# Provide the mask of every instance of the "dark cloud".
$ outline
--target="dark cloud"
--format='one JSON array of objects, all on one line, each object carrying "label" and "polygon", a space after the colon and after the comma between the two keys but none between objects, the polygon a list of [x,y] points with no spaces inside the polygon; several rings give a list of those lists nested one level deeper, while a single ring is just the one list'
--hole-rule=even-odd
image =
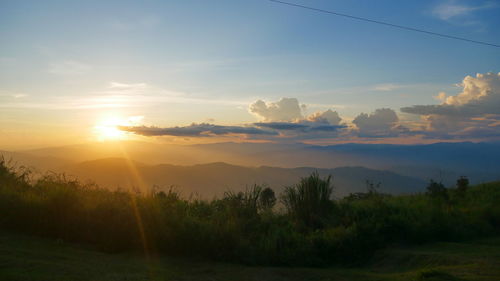
[{"label": "dark cloud", "polygon": [[300,123],[284,122],[266,122],[254,123],[255,126],[263,128],[268,128],[280,131],[285,131],[308,132],[312,132],[316,131],[331,132],[337,131],[340,129],[347,127],[343,125],[332,125],[323,123],[306,121],[301,121]]},{"label": "dark cloud", "polygon": [[269,130],[265,130],[254,127],[240,126],[224,126],[205,123],[197,124],[194,123],[188,126],[163,128],[142,126],[119,126],[118,128],[123,131],[131,132],[139,135],[148,136],[171,136],[200,137],[214,135],[243,134],[252,135],[277,135],[277,132]]},{"label": "dark cloud", "polygon": [[[197,124],[192,124],[188,126],[163,128],[151,126],[119,126],[118,128],[123,131],[145,136],[172,136],[195,137],[202,137],[235,134],[239,134],[259,136],[276,136],[280,135],[283,137],[292,136],[288,133],[297,134],[320,132],[334,132],[346,127],[342,125],[333,125],[304,121],[304,123],[280,122],[266,122],[255,123],[251,126],[224,126],[205,123]],[[283,132],[285,131],[289,134]]]},{"label": "dark cloud", "polygon": [[308,126],[303,124],[287,122],[260,122],[258,123],[254,123],[255,126],[259,127],[268,128],[276,130],[303,130],[307,128]]}]

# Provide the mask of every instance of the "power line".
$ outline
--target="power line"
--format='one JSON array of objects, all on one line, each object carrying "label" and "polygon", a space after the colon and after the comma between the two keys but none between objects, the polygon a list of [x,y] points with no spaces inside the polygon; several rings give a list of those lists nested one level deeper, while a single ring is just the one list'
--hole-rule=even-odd
[{"label": "power line", "polygon": [[436,36],[463,41],[500,48],[500,45],[464,38],[440,33],[424,30],[411,27],[400,25],[390,23],[352,15],[340,13],[334,11],[326,10],[298,4],[283,1],[275,0],[267,0],[269,1],[285,5],[301,8],[318,12],[320,12],[334,15],[367,22],[372,23],[388,26],[415,32],[423,33]]}]

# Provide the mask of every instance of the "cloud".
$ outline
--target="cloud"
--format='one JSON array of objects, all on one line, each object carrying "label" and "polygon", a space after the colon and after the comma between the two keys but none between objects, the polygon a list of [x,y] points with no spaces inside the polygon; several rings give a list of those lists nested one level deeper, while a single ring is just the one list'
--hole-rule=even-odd
[{"label": "cloud", "polygon": [[[293,137],[305,133],[330,133],[346,127],[342,125],[337,125],[321,124],[309,122],[303,123],[279,122],[273,122],[263,123],[256,123],[244,126],[227,126],[204,123],[199,124],[195,123],[187,126],[180,126],[163,128],[152,126],[117,126],[120,130],[144,136],[172,136],[195,137],[203,137],[227,135],[252,135],[256,138],[262,138],[258,136],[261,136],[268,139],[269,136],[275,137],[277,136],[285,138]],[[318,136],[312,135],[308,136],[314,138]]]},{"label": "cloud", "polygon": [[493,3],[487,2],[481,5],[474,6],[463,3],[458,3],[460,2],[454,0],[450,0],[439,4],[439,5],[435,6],[432,12],[433,15],[442,20],[448,21],[449,20],[458,17],[463,17],[469,15],[473,12],[479,10],[486,9],[494,7]]},{"label": "cloud", "polygon": [[[22,94],[15,96],[11,93],[5,93],[0,91],[0,108],[37,108],[49,110],[64,110],[108,108],[137,108],[163,104],[185,104],[229,106],[232,107],[249,105],[247,101],[239,100],[217,99],[169,90],[145,83],[135,83],[109,82],[108,84],[92,91],[75,93],[64,95],[56,95],[41,97],[32,96],[28,99],[26,95]],[[2,102],[8,98],[8,102]],[[17,99],[11,101],[11,97]]]},{"label": "cloud", "polygon": [[500,133],[500,127],[498,126],[500,119],[500,73],[487,73],[485,74],[477,74],[476,77],[466,76],[460,85],[463,89],[461,93],[449,96],[445,93],[441,92],[435,97],[442,102],[438,105],[417,105],[410,107],[401,108],[402,112],[413,114],[420,115],[424,123],[424,129],[420,133],[429,138],[443,138],[447,137],[464,138],[481,138],[498,136]]},{"label": "cloud", "polygon": [[330,109],[327,110],[323,112],[318,112],[314,113],[306,118],[310,121],[313,122],[322,123],[326,123],[332,125],[339,125],[342,120],[337,112]]},{"label": "cloud", "polygon": [[145,83],[125,83],[115,82],[113,81],[109,83],[109,88],[111,89],[128,90],[132,89],[133,90],[143,90],[148,88],[149,86]]},{"label": "cloud", "polygon": [[[306,139],[329,138],[336,137],[341,130],[347,128],[345,124],[340,124],[341,119],[337,112],[330,110],[315,113],[306,118],[303,117],[301,113],[303,106],[299,106],[298,100],[293,98],[284,98],[277,102],[266,104],[262,101],[258,101],[252,104],[251,108],[258,108],[271,116],[266,115],[265,120],[274,119],[285,119],[293,121],[275,121],[259,122],[238,126],[225,126],[206,123],[194,123],[188,126],[180,126],[164,128],[152,126],[119,126],[118,128],[121,130],[144,136],[171,136],[194,137],[205,137],[227,135],[246,135],[247,138],[263,140],[293,140]],[[120,85],[113,85],[117,87],[122,87],[121,83]]]},{"label": "cloud", "polygon": [[48,72],[52,74],[61,75],[78,75],[88,73],[92,68],[91,66],[77,61],[69,60],[64,61],[52,63],[49,65]]},{"label": "cloud", "polygon": [[303,118],[302,112],[305,108],[305,105],[300,105],[296,98],[283,98],[277,102],[271,102],[267,103],[261,100],[256,101],[249,106],[249,111],[263,119],[265,121],[273,122],[276,121],[283,121],[287,122],[298,120]]},{"label": "cloud", "polygon": [[448,96],[444,93],[439,93],[437,98],[443,102],[439,105],[417,105],[409,107],[403,107],[400,111],[407,113],[423,115],[439,115],[468,117],[479,116],[486,114],[500,114],[500,73],[488,73],[484,74],[477,74],[476,77],[466,76],[461,84],[463,91],[457,95],[453,96]]},{"label": "cloud", "polygon": [[15,93],[0,91],[0,99],[2,98],[19,99],[28,97],[29,95],[23,93],[13,92]]},{"label": "cloud", "polygon": [[465,1],[449,0],[442,2],[434,7],[431,12],[433,16],[439,19],[455,25],[463,26],[476,27],[478,32],[484,32],[487,27],[486,23],[481,20],[481,18],[475,15],[478,11],[487,9],[496,8],[497,4],[491,1],[477,1],[473,4],[471,4],[472,0],[465,4]]},{"label": "cloud", "polygon": [[391,83],[387,83],[385,84],[379,84],[372,87],[372,90],[379,91],[393,91],[401,88],[405,86],[397,84]]},{"label": "cloud", "polygon": [[360,136],[365,137],[383,137],[396,136],[400,133],[408,131],[406,128],[398,124],[399,119],[395,111],[391,109],[387,108],[382,108],[380,109],[376,109],[373,113],[369,114],[363,113],[359,114],[353,121],[357,128]]},{"label": "cloud", "polygon": [[263,128],[267,128],[280,131],[292,131],[305,133],[310,132],[334,132],[347,127],[344,125],[333,125],[326,123],[311,122],[303,121],[299,123],[285,122],[266,122],[254,123],[255,126]]},{"label": "cloud", "polygon": [[236,134],[253,135],[276,135],[277,133],[273,131],[259,129],[255,127],[239,126],[226,126],[203,123],[198,124],[194,123],[188,126],[179,126],[166,128],[142,126],[117,126],[120,130],[146,136],[173,136],[196,137],[212,136]]},{"label": "cloud", "polygon": [[260,127],[268,128],[276,130],[302,130],[308,127],[306,125],[298,123],[284,122],[261,122],[259,123],[254,123],[255,126]]},{"label": "cloud", "polygon": [[162,22],[160,18],[154,15],[149,15],[140,17],[133,18],[123,19],[115,19],[108,23],[112,30],[123,32],[126,31],[142,30],[151,29],[161,25]]}]

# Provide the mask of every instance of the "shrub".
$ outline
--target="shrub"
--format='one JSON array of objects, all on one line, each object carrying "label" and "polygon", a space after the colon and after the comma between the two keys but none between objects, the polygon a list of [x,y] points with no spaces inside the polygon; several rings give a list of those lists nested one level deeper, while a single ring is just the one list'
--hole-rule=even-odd
[{"label": "shrub", "polygon": [[316,171],[308,177],[302,178],[297,185],[290,187],[286,187],[282,198],[283,202],[292,218],[307,228],[315,229],[323,227],[327,222],[329,218],[333,215],[334,203],[331,199],[333,191],[333,187],[331,184],[331,176],[322,179]]},{"label": "shrub", "polygon": [[444,201],[448,200],[448,194],[447,190],[441,182],[438,183],[431,179],[429,184],[427,187],[427,194],[433,198],[437,199],[446,200]]},{"label": "shrub", "polygon": [[[271,189],[254,186],[241,193],[227,192],[223,198],[209,201],[183,199],[174,190],[156,191],[146,194],[102,189],[92,184],[85,184],[62,175],[50,174],[33,181],[28,177],[29,171],[8,166],[5,161],[0,161],[0,228],[8,230],[90,244],[106,251],[141,251],[174,255],[199,256],[210,259],[242,262],[250,264],[285,265],[325,265],[333,263],[358,263],[367,260],[374,251],[394,242],[417,243],[436,241],[452,241],[496,234],[500,233],[500,182],[485,184],[467,188],[461,200],[449,200],[446,205],[436,203],[436,198],[441,198],[445,186],[431,181],[428,195],[421,194],[398,196],[385,196],[379,193],[366,196],[359,196],[333,201],[331,197],[333,189],[330,177],[322,178],[316,173],[303,179],[296,185],[286,189],[282,197],[288,213],[274,212],[272,206],[276,200]],[[452,199],[457,190],[449,190]]]},{"label": "shrub", "polygon": [[259,199],[259,209],[263,210],[264,211],[268,211],[272,209],[275,205],[277,200],[275,194],[275,193],[271,188],[267,187],[265,188],[264,188],[260,194]]}]

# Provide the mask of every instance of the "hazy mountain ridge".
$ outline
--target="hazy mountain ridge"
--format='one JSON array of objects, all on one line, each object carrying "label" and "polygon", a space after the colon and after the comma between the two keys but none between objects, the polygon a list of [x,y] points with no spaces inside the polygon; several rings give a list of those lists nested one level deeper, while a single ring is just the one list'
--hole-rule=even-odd
[{"label": "hazy mountain ridge", "polygon": [[110,158],[85,162],[67,167],[64,172],[78,177],[84,180],[90,180],[109,188],[138,186],[143,185],[147,187],[157,186],[163,190],[173,186],[185,196],[196,194],[203,198],[210,198],[214,196],[220,196],[227,191],[241,191],[254,184],[263,184],[268,185],[279,192],[286,186],[294,184],[302,177],[307,176],[316,170],[323,176],[332,175],[334,184],[336,188],[335,195],[341,197],[353,192],[366,191],[366,180],[370,180],[376,183],[381,182],[381,192],[394,193],[410,193],[420,191],[425,187],[425,182],[419,179],[399,175],[389,171],[381,171],[358,167],[346,167],[331,169],[318,169],[310,167],[288,168],[269,167],[265,166],[257,167],[244,167],[220,162],[187,166],[172,165],[168,164],[150,165],[134,162],[132,163],[125,159],[115,158]]},{"label": "hazy mountain ridge", "polygon": [[[111,158],[131,159],[144,175],[147,184],[174,185],[193,188],[196,192],[204,192],[208,187],[215,188],[218,194],[230,188],[241,190],[247,185],[264,182],[279,187],[296,182],[298,178],[317,169],[325,175],[340,167],[350,167],[351,171],[356,167],[357,173],[337,170],[342,176],[336,176],[335,181],[344,188],[351,189],[356,191],[363,187],[365,179],[373,177],[376,182],[383,170],[394,173],[386,176],[382,182],[391,193],[407,188],[401,185],[396,188],[397,183],[406,182],[409,191],[417,187],[411,183],[427,181],[431,179],[442,181],[447,185],[453,185],[459,176],[468,176],[473,184],[500,179],[500,142],[484,143],[439,143],[423,145],[361,144],[354,143],[322,146],[297,143],[293,144],[255,143],[223,143],[188,145],[174,145],[126,141],[128,142],[108,142],[45,148],[18,152],[5,153],[24,165],[35,166],[42,170],[66,171],[70,169],[75,173],[89,178],[95,174],[94,180],[113,186],[126,184],[111,177],[99,180],[99,173],[89,173],[101,165],[100,169],[117,178],[127,178],[128,168],[122,164],[93,162],[86,167],[77,165],[82,162]],[[182,175],[185,179],[177,181],[163,174],[166,169],[170,173]],[[413,179],[407,182],[402,179],[391,180],[402,176]],[[223,176],[220,170],[226,171]],[[353,180],[355,173],[357,180]],[[369,168],[364,170],[360,167]]]}]

